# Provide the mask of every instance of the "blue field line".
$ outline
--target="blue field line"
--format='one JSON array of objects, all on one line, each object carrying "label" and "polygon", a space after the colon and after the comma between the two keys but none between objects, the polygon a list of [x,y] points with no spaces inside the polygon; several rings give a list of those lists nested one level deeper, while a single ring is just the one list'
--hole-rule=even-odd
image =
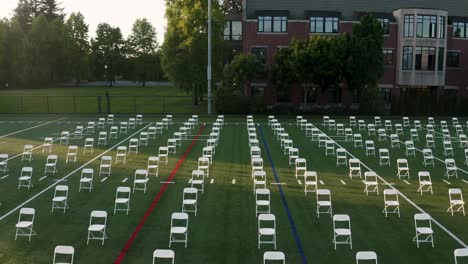
[{"label": "blue field line", "polygon": [[[284,193],[281,184],[277,184],[278,187],[282,201],[284,207],[287,215],[291,230],[293,234],[300,256],[301,254],[302,263],[304,264],[308,263],[304,251],[300,238],[289,207]],[[272,169],[276,182],[276,183],[280,183],[280,181],[276,171],[272,156],[271,155],[270,150],[266,141],[261,127],[259,125],[259,132],[269,161],[271,165]]]}]

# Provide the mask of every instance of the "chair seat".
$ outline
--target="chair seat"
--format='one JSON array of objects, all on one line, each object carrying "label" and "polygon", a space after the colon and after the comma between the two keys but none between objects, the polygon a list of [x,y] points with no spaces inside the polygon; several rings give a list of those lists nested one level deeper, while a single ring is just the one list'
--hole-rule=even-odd
[{"label": "chair seat", "polygon": [[338,235],[343,236],[347,236],[351,235],[351,231],[348,229],[344,229],[338,228],[340,229],[335,229],[335,234]]},{"label": "chair seat", "polygon": [[275,229],[271,228],[260,228],[259,230],[259,234],[262,235],[274,235],[275,233]]},{"label": "chair seat", "polygon": [[204,180],[192,180],[192,184],[204,184]]},{"label": "chair seat", "polygon": [[466,203],[462,200],[451,200],[451,204],[456,205],[463,205]]},{"label": "chair seat", "polygon": [[372,186],[376,186],[379,184],[377,182],[373,181],[364,181],[365,185]]},{"label": "chair seat", "polygon": [[399,206],[399,202],[395,201],[387,201],[384,203],[388,206]]},{"label": "chair seat", "polygon": [[424,181],[426,180],[422,181],[419,183],[422,185],[432,185],[432,182],[430,181]]},{"label": "chair seat", "polygon": [[149,179],[138,179],[133,182],[137,183],[147,183]]},{"label": "chair seat", "polygon": [[254,184],[257,185],[262,185],[266,184],[266,181],[262,180],[254,180]]},{"label": "chair seat", "polygon": [[68,198],[63,196],[57,196],[59,197],[54,197],[52,201],[55,202],[62,202],[66,200]]},{"label": "chair seat", "polygon": [[182,234],[186,233],[187,229],[186,227],[172,227],[171,229],[171,233],[176,234]]},{"label": "chair seat", "polygon": [[99,224],[93,224],[95,225],[90,225],[88,229],[88,231],[103,231],[105,229],[105,225]]},{"label": "chair seat", "polygon": [[266,206],[270,205],[270,201],[264,200],[260,200],[255,203],[259,206]]},{"label": "chair seat", "polygon": [[48,163],[44,166],[49,167],[54,167],[57,165],[54,163]]},{"label": "chair seat", "polygon": [[158,168],[158,165],[150,165],[146,168],[150,169],[154,169]]},{"label": "chair seat", "polygon": [[196,204],[197,200],[193,199],[184,199],[183,202],[183,204],[188,205],[192,205]]},{"label": "chair seat", "polygon": [[317,185],[317,182],[315,181],[307,181],[306,180],[305,185],[315,185],[313,186]]},{"label": "chair seat", "polygon": [[331,202],[329,201],[319,201],[316,203],[320,206],[331,206]]},{"label": "chair seat", "polygon": [[420,227],[416,229],[417,231],[417,233],[422,234],[433,234],[433,230],[431,228],[425,227]]},{"label": "chair seat", "polygon": [[22,181],[25,180],[29,180],[32,178],[29,176],[23,176],[18,179]]},{"label": "chair seat", "polygon": [[80,178],[80,182],[86,182],[87,183],[92,181],[92,178],[82,178],[81,180]]},{"label": "chair seat", "polygon": [[128,203],[129,201],[129,199],[127,198],[118,198],[114,201],[117,203]]},{"label": "chair seat", "polygon": [[31,227],[33,223],[30,221],[20,221],[22,222],[18,222],[16,225],[17,228],[22,228]]}]

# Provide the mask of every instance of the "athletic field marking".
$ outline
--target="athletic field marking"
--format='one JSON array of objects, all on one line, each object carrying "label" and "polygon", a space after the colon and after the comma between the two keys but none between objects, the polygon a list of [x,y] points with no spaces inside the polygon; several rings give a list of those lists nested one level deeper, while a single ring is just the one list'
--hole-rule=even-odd
[{"label": "athletic field marking", "polygon": [[40,124],[35,126],[20,130],[7,134],[0,136],[0,139],[13,135],[26,131],[30,130],[47,125],[64,119],[66,118],[62,118],[55,120]]},{"label": "athletic field marking", "polygon": [[68,180],[69,179],[65,179],[61,178],[63,179],[53,179],[54,182],[67,182]]},{"label": "athletic field marking", "polygon": [[340,180],[343,185],[347,185],[347,183],[345,181],[341,180]]},{"label": "athletic field marking", "polygon": [[122,183],[125,183],[128,179],[129,178],[124,178],[122,181]]},{"label": "athletic field marking", "polygon": [[301,241],[295,224],[284,193],[282,188],[282,184],[280,184],[280,180],[277,173],[270,151],[268,144],[264,136],[262,128],[259,125],[259,133],[263,143],[268,159],[270,163],[275,180],[278,185],[278,189],[280,193],[281,199],[287,215],[289,224],[296,243],[297,248],[301,257],[302,263],[305,264],[307,263],[307,259],[304,252],[303,246]]},{"label": "athletic field marking", "polygon": [[[160,199],[169,185],[170,184],[166,183],[162,187],[141,220],[132,234],[130,238],[126,243],[124,247],[121,251],[119,255],[114,262],[114,264],[120,264],[133,243],[133,242],[143,226]],[[190,144],[183,155],[179,160],[174,169],[170,175],[167,180],[168,182],[172,181],[172,180],[182,164],[185,160],[194,145],[197,141],[199,137],[195,137]],[[199,130],[197,134],[201,134],[205,127],[206,126],[202,126]]]},{"label": "athletic field marking", "polygon": [[273,185],[288,185],[286,183],[276,182],[272,183],[269,184]]},{"label": "athletic field marking", "polygon": [[39,181],[41,181],[47,178],[49,176],[44,176],[40,178]]},{"label": "athletic field marking", "polygon": [[302,185],[302,182],[299,180],[297,180],[298,184],[301,185]]},{"label": "athletic field marking", "polygon": [[325,185],[325,183],[321,180],[319,180],[319,181],[321,185]]},{"label": "athletic field marking", "polygon": [[402,181],[408,185],[411,185],[411,183],[406,180],[404,180]]},{"label": "athletic field marking", "polygon": [[236,179],[233,179],[232,182],[232,184],[236,184]]},{"label": "athletic field marking", "polygon": [[[387,184],[390,188],[394,190],[404,199],[414,207],[422,213],[429,214],[426,212],[420,207],[395,187],[390,185],[386,180],[379,175],[377,173],[377,177],[383,182]],[[468,247],[464,242],[439,222],[431,216],[431,220],[440,228],[450,236],[464,248]],[[347,149],[335,142],[336,145],[341,148],[345,149],[349,156],[353,158],[357,159],[354,155],[350,153]],[[371,169],[365,164],[361,161],[360,164],[367,169],[371,171],[375,171]],[[325,134],[328,138],[328,134],[324,133],[314,125],[314,127],[318,129],[321,133]]]},{"label": "athletic field marking", "polygon": [[467,184],[468,184],[468,181],[467,181],[463,179],[462,180],[463,182]]},{"label": "athletic field marking", "polygon": [[9,177],[9,175],[5,175],[0,178],[0,179],[4,179],[8,177]]},{"label": "athletic field marking", "polygon": [[213,184],[214,183],[214,179],[211,179],[210,182],[210,184]]},{"label": "athletic field marking", "polygon": [[173,181],[160,181],[161,184],[175,184],[175,182]]},{"label": "athletic field marking", "polygon": [[88,165],[97,160],[107,153],[111,151],[130,139],[151,125],[151,124],[144,127],[128,137],[121,141],[117,144],[108,149],[97,156],[93,158],[81,166],[52,184],[45,188],[41,191],[30,198],[16,207],[0,217],[0,221],[4,220],[7,217],[17,211],[21,208],[41,195],[55,186],[61,181],[66,180],[74,174],[84,168]]},{"label": "athletic field marking", "polygon": [[[454,140],[454,141],[459,142],[459,138],[455,137],[452,137],[451,133],[449,137]],[[434,128],[434,133],[441,135],[443,135],[443,133],[437,132]],[[426,127],[422,126],[422,128],[428,131],[429,131]],[[434,137],[437,138],[444,138],[443,136],[441,137]]]},{"label": "athletic field marking", "polygon": [[448,181],[443,179],[442,181],[450,185],[451,185],[451,182]]},{"label": "athletic field marking", "polygon": [[391,183],[386,184],[388,183],[382,183],[379,185],[388,185],[395,186],[396,184],[391,182]]},{"label": "athletic field marking", "polygon": [[192,179],[189,179],[188,184],[191,184],[192,183]]},{"label": "athletic field marking", "polygon": [[103,180],[102,178],[100,182],[103,182],[107,180],[108,178],[109,177],[104,177]]}]

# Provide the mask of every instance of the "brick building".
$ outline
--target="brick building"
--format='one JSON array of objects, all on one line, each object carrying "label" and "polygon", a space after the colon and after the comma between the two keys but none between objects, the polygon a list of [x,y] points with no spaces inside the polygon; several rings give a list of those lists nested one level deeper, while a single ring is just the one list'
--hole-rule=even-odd
[{"label": "brick building", "polygon": [[[422,112],[430,112],[431,105],[444,104],[447,109],[454,102],[460,102],[459,98],[468,98],[468,3],[464,0],[395,0],[389,1],[349,0],[243,0],[243,9],[241,14],[227,16],[225,32],[225,40],[232,44],[233,52],[253,53],[268,66],[272,63],[274,56],[278,49],[287,47],[293,39],[303,40],[317,34],[333,36],[344,33],[351,33],[353,23],[358,23],[360,16],[371,12],[382,24],[385,33],[383,46],[385,72],[379,83],[380,92],[388,112],[409,112],[417,100],[430,102]],[[314,88],[297,86],[292,89],[291,96],[286,100],[300,107],[339,105],[350,106],[357,105],[359,100],[357,96],[344,88],[322,92]],[[265,96],[265,101],[270,105],[284,99],[277,98],[274,87],[265,79],[251,83],[251,94]]]}]

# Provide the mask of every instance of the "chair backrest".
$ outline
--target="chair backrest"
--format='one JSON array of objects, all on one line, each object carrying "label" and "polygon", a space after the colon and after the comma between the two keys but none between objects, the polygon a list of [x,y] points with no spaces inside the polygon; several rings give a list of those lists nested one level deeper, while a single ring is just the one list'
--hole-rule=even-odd
[{"label": "chair backrest", "polygon": [[[317,201],[327,201],[331,201],[331,191],[328,189],[319,189],[316,191],[316,195]],[[326,197],[326,200],[325,199]]]},{"label": "chair backrest", "polygon": [[21,208],[20,211],[20,215],[30,215],[34,216],[35,214],[35,209],[33,208]]},{"label": "chair backrest", "polygon": [[336,150],[337,156],[342,157],[346,157],[346,150],[342,148],[339,148]]},{"label": "chair backrest", "polygon": [[117,197],[119,193],[128,193],[128,197],[130,195],[131,189],[130,187],[124,186],[119,186],[117,189],[116,194],[117,192]]},{"label": "chair backrest", "polygon": [[449,188],[449,193],[450,199],[452,199],[452,195],[459,195],[460,199],[462,196],[462,190],[458,188],[451,188],[450,190]]},{"label": "chair backrest", "polygon": [[408,163],[407,159],[397,159],[397,167],[400,168],[406,168],[408,167]]},{"label": "chair backrest", "polygon": [[69,187],[65,185],[57,185],[55,188],[55,193],[60,192],[67,192],[68,194]]},{"label": "chair backrest", "polygon": [[261,214],[258,216],[259,226],[261,222],[271,222],[275,223],[276,222],[276,218],[274,214]]},{"label": "chair backrest", "polygon": [[297,158],[295,161],[295,166],[298,167],[306,167],[307,162],[306,159],[302,158]]},{"label": "chair backrest", "polygon": [[284,264],[285,262],[285,255],[283,252],[277,251],[266,251],[263,256],[264,261],[283,261]]},{"label": "chair backrest", "polygon": [[360,170],[360,160],[356,159],[349,159],[349,167],[352,168],[359,168]]},{"label": "chair backrest", "polygon": [[171,226],[173,225],[175,220],[184,220],[186,222],[185,226],[189,225],[188,224],[188,221],[189,217],[187,213],[183,213],[177,212],[176,213],[172,213],[171,218]]},{"label": "chair backrest", "polygon": [[376,182],[378,181],[377,176],[377,174],[375,172],[371,171],[367,171],[364,173],[365,181],[370,182]]},{"label": "chair backrest", "polygon": [[445,163],[447,168],[453,168],[457,165],[455,165],[455,160],[453,159],[445,159]]},{"label": "chair backrest", "polygon": [[[431,219],[432,219],[430,215],[425,213],[418,213],[414,215],[415,227],[417,228],[423,226],[433,227],[432,226]],[[427,223],[427,225],[423,224],[426,223]]]},{"label": "chair backrest", "polygon": [[57,155],[48,155],[46,163],[52,163],[56,164],[58,159]]},{"label": "chair backrest", "polygon": [[153,156],[152,156],[148,158],[148,165],[158,165],[159,163],[159,157]]},{"label": "chair backrest", "polygon": [[112,162],[112,157],[110,156],[102,156],[101,161],[101,165],[110,165]]},{"label": "chair backrest", "polygon": [[260,199],[259,198],[259,196],[268,196],[268,200],[270,200],[270,191],[271,190],[267,189],[260,188],[255,190],[256,196],[256,200]]},{"label": "chair backrest", "polygon": [[454,254],[455,258],[460,257],[468,257],[468,248],[459,248],[461,249],[456,249],[454,250]]},{"label": "chair backrest", "polygon": [[317,181],[317,173],[314,171],[305,171],[304,176],[305,180],[310,181]]},{"label": "chair backrest", "polygon": [[108,212],[99,210],[95,210],[91,212],[90,221],[90,226],[92,222],[93,224],[93,219],[95,220],[99,219],[103,219],[104,223],[104,225],[106,225],[107,219],[107,213]]},{"label": "chair backrest", "polygon": [[205,174],[203,170],[193,170],[192,173],[192,178],[197,177],[197,178],[202,177],[204,178],[204,174]]},{"label": "chair backrest", "polygon": [[[398,192],[396,190],[392,189],[385,189],[384,192],[384,197],[385,201],[390,201],[388,200],[392,201],[394,200],[398,201]],[[394,197],[395,197],[395,199],[391,199]]]},{"label": "chair backrest", "polygon": [[59,245],[55,247],[54,252],[54,258],[53,263],[55,264],[57,255],[71,255],[71,259],[70,262],[65,263],[62,261],[60,261],[60,263],[67,264],[72,264],[73,262],[75,250],[74,247],[70,246],[67,246]]},{"label": "chair backrest", "polygon": [[377,262],[377,254],[375,252],[369,251],[361,251],[356,253],[356,259],[357,261],[362,260],[376,260]]},{"label": "chair backrest", "polygon": [[388,157],[389,155],[389,150],[385,148],[381,148],[383,149],[379,149],[379,152],[380,156],[384,157]]},{"label": "chair backrest", "polygon": [[148,173],[147,170],[143,169],[137,169],[135,172],[135,178],[146,178],[148,177]]},{"label": "chair backrest", "polygon": [[85,141],[85,146],[93,145],[94,143],[94,138],[86,138]]},{"label": "chair backrest", "polygon": [[174,259],[175,257],[175,252],[173,250],[163,249],[156,249],[153,253],[153,259],[158,259],[156,258],[163,259]]}]

